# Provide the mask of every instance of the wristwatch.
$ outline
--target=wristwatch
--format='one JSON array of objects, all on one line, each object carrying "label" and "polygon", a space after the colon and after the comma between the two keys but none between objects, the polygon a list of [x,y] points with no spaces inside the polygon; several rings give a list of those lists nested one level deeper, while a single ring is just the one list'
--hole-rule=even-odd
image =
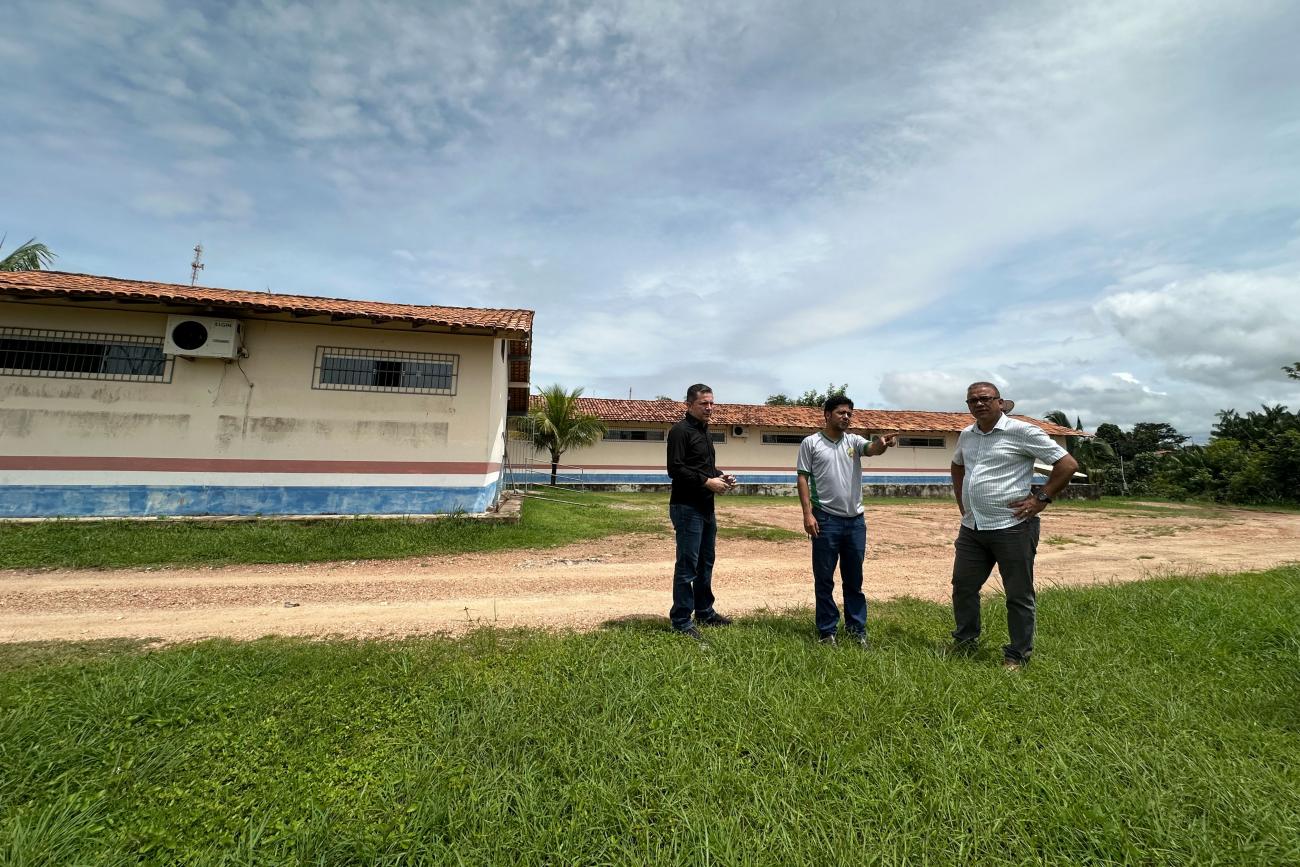
[{"label": "wristwatch", "polygon": [[1047,495],[1045,492],[1040,491],[1035,494],[1035,499],[1044,504],[1050,504],[1053,502],[1053,498]]}]

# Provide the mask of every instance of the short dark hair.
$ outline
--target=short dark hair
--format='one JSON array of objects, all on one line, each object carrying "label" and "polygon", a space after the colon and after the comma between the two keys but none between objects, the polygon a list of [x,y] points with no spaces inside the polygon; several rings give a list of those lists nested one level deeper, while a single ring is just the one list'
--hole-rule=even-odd
[{"label": "short dark hair", "polygon": [[701,383],[697,383],[692,385],[687,389],[686,400],[688,404],[695,402],[699,395],[706,393],[712,393],[713,389],[708,385]]},{"label": "short dark hair", "polygon": [[823,408],[824,414],[829,414],[842,405],[847,404],[851,410],[854,408],[854,402],[844,394],[842,393],[829,396],[823,403]]},{"label": "short dark hair", "polygon": [[997,397],[1001,398],[1000,390],[996,384],[985,381],[976,381],[978,382],[971,383],[966,390],[968,394],[974,389],[978,387],[987,387],[992,389]]}]

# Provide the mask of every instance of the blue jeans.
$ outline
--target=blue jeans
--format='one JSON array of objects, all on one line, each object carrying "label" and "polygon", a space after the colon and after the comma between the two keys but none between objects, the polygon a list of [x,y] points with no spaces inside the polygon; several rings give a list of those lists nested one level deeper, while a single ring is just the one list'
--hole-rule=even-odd
[{"label": "blue jeans", "polygon": [[847,519],[814,508],[813,514],[819,524],[819,535],[812,539],[812,563],[816,604],[816,627],[822,635],[834,634],[838,627],[840,613],[833,598],[834,573],[838,561],[844,602],[846,630],[855,633],[866,633],[867,600],[862,590],[864,560],[866,552],[866,531],[864,514]]},{"label": "blue jeans", "polygon": [[1028,662],[1034,647],[1036,611],[1036,596],[1034,586],[1034,564],[1040,533],[1040,518],[1034,517],[1008,528],[992,530],[974,530],[963,525],[956,540],[952,582],[952,595],[955,624],[953,638],[958,644],[975,645],[981,633],[980,589],[990,576],[993,566],[997,564],[1005,593],[1010,643],[1003,647],[1004,658],[1019,662]]},{"label": "blue jeans", "polygon": [[717,527],[714,512],[704,512],[690,505],[670,504],[669,513],[676,535],[676,561],[673,579],[673,602],[669,615],[673,628],[681,630],[691,626],[692,611],[700,620],[713,615],[714,596],[711,589],[711,580],[714,563]]}]

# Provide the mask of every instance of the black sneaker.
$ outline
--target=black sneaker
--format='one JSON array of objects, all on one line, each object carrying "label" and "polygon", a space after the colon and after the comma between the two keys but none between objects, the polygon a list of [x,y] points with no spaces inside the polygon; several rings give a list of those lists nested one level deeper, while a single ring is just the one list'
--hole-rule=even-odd
[{"label": "black sneaker", "polygon": [[863,649],[870,649],[870,644],[866,632],[850,632],[850,640]]},{"label": "black sneaker", "polygon": [[679,634],[704,644],[704,638],[701,632],[693,623],[683,628],[676,630]]},{"label": "black sneaker", "polygon": [[956,641],[947,647],[947,655],[957,657],[972,657],[978,655],[979,647],[977,641]]},{"label": "black sneaker", "polygon": [[703,618],[696,617],[696,623],[701,626],[710,627],[718,627],[732,625],[732,619],[715,612]]},{"label": "black sneaker", "polygon": [[818,643],[830,647],[838,647],[838,641],[835,633],[824,633],[818,638]]}]

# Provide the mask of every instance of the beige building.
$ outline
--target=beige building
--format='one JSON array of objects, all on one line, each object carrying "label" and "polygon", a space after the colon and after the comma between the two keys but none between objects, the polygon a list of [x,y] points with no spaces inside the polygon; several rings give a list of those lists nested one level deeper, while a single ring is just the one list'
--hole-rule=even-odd
[{"label": "beige building", "polygon": [[[566,482],[596,485],[657,485],[670,483],[666,470],[666,438],[668,430],[685,415],[684,402],[579,398],[580,409],[605,421],[609,429],[603,440],[593,446],[564,453],[560,473]],[[823,426],[825,416],[819,408],[732,404],[718,404],[709,427],[715,443],[718,468],[737,476],[739,484],[768,486],[795,485],[797,449],[801,440]],[[863,485],[930,486],[950,484],[950,462],[959,432],[974,421],[968,413],[856,409],[854,431],[865,436],[893,432],[901,432],[900,445],[865,461]],[[1063,446],[1066,436],[1081,432],[1019,414],[1016,418],[1037,425]],[[536,452],[531,477],[540,482],[549,476],[549,454]]]},{"label": "beige building", "polygon": [[172,285],[54,272],[0,273],[0,517],[300,514],[421,514],[487,510],[498,495],[508,415],[526,412],[533,311],[403,305]]}]

